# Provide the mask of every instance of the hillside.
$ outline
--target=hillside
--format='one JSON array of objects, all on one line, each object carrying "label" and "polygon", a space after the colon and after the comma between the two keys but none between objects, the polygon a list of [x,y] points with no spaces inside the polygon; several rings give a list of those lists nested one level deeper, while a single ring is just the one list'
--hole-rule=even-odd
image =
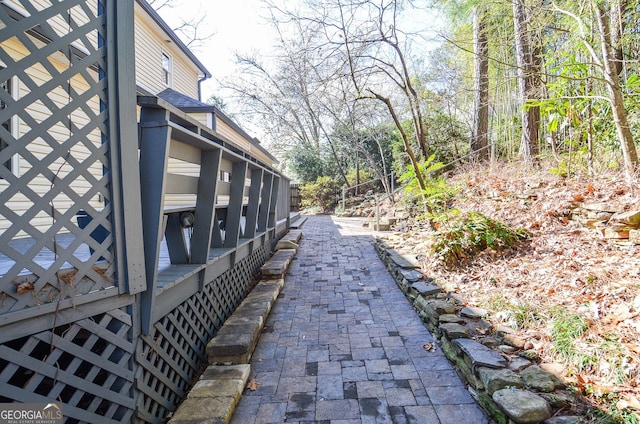
[{"label": "hillside", "polygon": [[[403,253],[415,256],[421,260],[423,273],[435,279],[445,290],[461,297],[466,304],[486,309],[493,325],[507,324],[515,330],[516,349],[535,351],[543,367],[566,379],[591,402],[619,422],[637,423],[640,419],[640,249],[637,232],[630,231],[637,244],[628,240],[629,232],[624,220],[640,220],[640,190],[633,191],[620,174],[565,178],[543,170],[524,170],[514,165],[500,164],[491,169],[471,167],[447,177],[447,185],[458,190],[448,205],[463,212],[478,212],[514,228],[525,228],[531,236],[527,240],[506,251],[487,249],[456,264],[446,266],[432,254],[431,249],[436,232],[428,227],[425,219],[415,219],[424,211],[408,208],[406,199],[382,207],[387,213],[397,215],[397,210],[411,211],[412,218],[399,221],[390,232],[380,233],[387,245]],[[438,231],[445,231],[452,225],[446,220],[436,224]],[[587,413],[596,422],[601,422],[597,414]]]}]

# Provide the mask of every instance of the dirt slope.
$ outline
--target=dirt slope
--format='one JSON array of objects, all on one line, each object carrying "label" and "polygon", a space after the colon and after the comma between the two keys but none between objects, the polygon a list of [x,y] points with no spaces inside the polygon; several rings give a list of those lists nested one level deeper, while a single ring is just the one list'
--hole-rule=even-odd
[{"label": "dirt slope", "polygon": [[[618,174],[564,178],[544,170],[523,170],[516,165],[500,164],[491,169],[475,167],[448,177],[448,184],[459,189],[450,206],[465,212],[475,211],[514,227],[526,228],[532,234],[529,240],[510,252],[485,251],[456,267],[444,267],[429,251],[434,232],[421,221],[412,220],[397,225],[397,230],[384,237],[388,245],[406,254],[416,255],[422,259],[422,271],[450,291],[459,294],[468,304],[488,309],[492,323],[512,325],[528,347],[536,350],[543,365],[569,381],[591,401],[623,422],[639,422],[640,401],[640,246],[630,242],[605,238],[606,220],[594,229],[573,219],[579,206],[640,212],[640,186],[635,182],[635,190]],[[594,210],[591,214],[603,218],[611,215]],[[442,222],[440,229],[446,228],[447,222]]]}]

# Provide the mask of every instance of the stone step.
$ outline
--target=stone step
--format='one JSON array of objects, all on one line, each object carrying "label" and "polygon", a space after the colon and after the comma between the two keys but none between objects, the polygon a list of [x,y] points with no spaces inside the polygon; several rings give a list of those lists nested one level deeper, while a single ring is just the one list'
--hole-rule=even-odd
[{"label": "stone step", "polygon": [[375,231],[389,231],[390,229],[390,224],[381,222],[377,223],[376,221],[370,221],[368,225],[369,225],[369,228]]},{"label": "stone step", "polygon": [[290,224],[290,228],[293,229],[298,229],[302,227],[302,226],[306,221],[308,217],[307,216],[299,215],[295,221]]},{"label": "stone step", "polygon": [[208,343],[205,350],[210,365],[223,364],[244,364],[249,363],[258,341],[266,319],[271,309],[284,285],[283,279],[261,281],[255,287],[236,309],[212,339]]},{"label": "stone step", "polygon": [[392,261],[399,267],[406,269],[415,269],[420,268],[419,264],[418,264],[416,259],[408,256],[405,256],[392,249],[387,249],[387,253]]},{"label": "stone step", "polygon": [[216,364],[220,365],[229,364],[248,364],[250,361],[261,331],[264,325],[264,321],[261,316],[257,316],[242,322],[234,324],[230,323],[225,323],[222,328],[218,331],[214,338],[210,340],[206,347],[206,351],[208,358],[210,364]]},{"label": "stone step", "polygon": [[206,352],[210,365],[187,395],[186,399],[170,419],[169,424],[192,424],[229,423],[248,381],[251,367],[250,360],[259,340],[264,323],[284,284],[284,279],[261,280],[236,309],[206,346]]},{"label": "stone step", "polygon": [[292,229],[279,240],[284,241],[291,241],[297,244],[298,244],[300,240],[302,237],[302,231],[298,229]]},{"label": "stone step", "polygon": [[187,397],[170,419],[168,424],[229,423],[249,378],[251,365],[247,364],[224,366],[209,366],[188,394]]},{"label": "stone step", "polygon": [[282,249],[275,252],[273,256],[261,267],[260,272],[262,276],[267,277],[283,277],[287,271],[291,261],[295,255],[296,251],[295,249]]},{"label": "stone step", "polygon": [[288,233],[283,236],[277,243],[274,249],[275,250],[289,249],[293,249],[297,251],[299,242],[302,237],[302,230],[289,230]]}]

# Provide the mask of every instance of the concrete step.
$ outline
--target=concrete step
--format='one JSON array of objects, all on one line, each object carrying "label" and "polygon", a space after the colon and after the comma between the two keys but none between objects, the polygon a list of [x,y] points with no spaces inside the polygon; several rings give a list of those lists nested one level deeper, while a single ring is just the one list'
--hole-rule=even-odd
[{"label": "concrete step", "polygon": [[206,347],[206,353],[210,364],[169,421],[168,424],[192,424],[229,423],[248,381],[251,368],[250,362],[264,326],[264,322],[284,285],[284,278],[265,279],[257,284],[209,342]]},{"label": "concrete step", "polygon": [[206,347],[206,351],[208,358],[210,364],[224,365],[225,364],[249,364],[264,324],[263,316],[254,316],[236,323],[225,322],[223,326],[209,342]]},{"label": "concrete step", "polygon": [[368,225],[369,225],[369,228],[375,231],[389,231],[390,229],[390,224],[381,222],[379,224],[375,221],[370,221]]},{"label": "concrete step", "polygon": [[299,246],[299,242],[302,237],[302,230],[289,230],[288,233],[283,236],[277,243],[274,250],[291,249],[297,250]]}]

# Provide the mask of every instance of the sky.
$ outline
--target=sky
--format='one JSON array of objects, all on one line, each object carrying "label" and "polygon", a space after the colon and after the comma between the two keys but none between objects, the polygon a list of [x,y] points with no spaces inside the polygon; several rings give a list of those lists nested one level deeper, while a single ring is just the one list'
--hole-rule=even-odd
[{"label": "sky", "polygon": [[[216,81],[232,74],[235,68],[234,59],[234,52],[247,53],[257,51],[263,53],[272,47],[277,36],[265,18],[269,14],[262,0],[172,0],[177,7],[163,7],[158,12],[171,28],[176,28],[181,22],[205,15],[205,30],[210,33],[215,33],[202,48],[191,48],[198,58],[212,74],[212,78],[205,81],[202,86],[202,100],[206,102],[209,96],[221,94]],[[414,9],[411,14],[403,18],[403,28],[412,31],[431,30],[437,33],[439,27],[444,21],[435,16],[432,10],[424,9]],[[288,0],[277,0],[283,4]]]},{"label": "sky", "polygon": [[[163,7],[158,12],[171,28],[175,28],[185,21],[190,21],[194,17],[205,16],[205,29],[207,33],[215,33],[201,47],[190,48],[213,76],[201,84],[201,99],[204,103],[212,96],[217,96],[227,103],[232,102],[229,92],[220,87],[220,81],[233,74],[236,69],[235,60],[235,52],[244,53],[258,52],[263,57],[276,45],[277,35],[267,19],[268,12],[262,0],[172,0],[176,7]],[[437,18],[432,12],[423,7],[422,11],[414,10],[403,18],[403,27],[412,31],[435,31],[444,21]],[[251,134],[269,144],[268,138],[261,129],[249,122],[241,120],[240,124]],[[280,3],[285,3],[289,0],[276,0]],[[294,4],[301,0],[291,0]],[[230,110],[235,108],[230,104]]]},{"label": "sky", "polygon": [[274,36],[271,28],[262,17],[267,13],[259,0],[175,0],[175,4],[180,6],[172,8],[161,8],[158,12],[171,28],[175,28],[183,21],[206,14],[205,23],[205,30],[209,33],[216,33],[201,47],[192,49],[198,58],[212,74],[212,78],[205,81],[202,86],[202,100],[206,101],[211,95],[215,95],[218,90],[216,79],[222,79],[234,72],[234,55],[236,51],[243,53],[268,50],[273,44]]}]

